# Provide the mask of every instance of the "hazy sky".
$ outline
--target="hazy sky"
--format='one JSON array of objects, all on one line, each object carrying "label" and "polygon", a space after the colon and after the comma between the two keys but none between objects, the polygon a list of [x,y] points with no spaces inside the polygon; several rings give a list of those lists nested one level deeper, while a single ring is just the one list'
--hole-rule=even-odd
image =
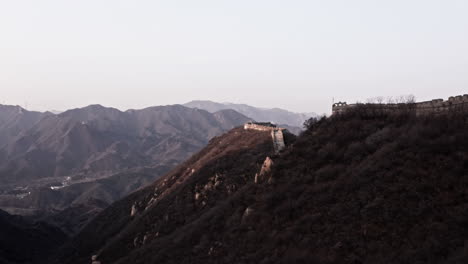
[{"label": "hazy sky", "polygon": [[0,103],[25,105],[34,110],[64,109],[96,103],[124,109],[166,104],[183,103],[196,99],[244,103],[266,107],[280,107],[296,111],[329,112],[332,98],[350,102],[376,96],[391,96],[414,94],[418,100],[441,98],[468,92],[468,0],[320,0],[210,0],[123,1],[115,0],[0,0]]}]

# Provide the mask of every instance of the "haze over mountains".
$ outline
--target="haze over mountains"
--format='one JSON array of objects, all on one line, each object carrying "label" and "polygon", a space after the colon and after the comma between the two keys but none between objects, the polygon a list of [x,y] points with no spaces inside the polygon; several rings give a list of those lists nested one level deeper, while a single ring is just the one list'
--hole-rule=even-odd
[{"label": "haze over mountains", "polygon": [[18,106],[0,105],[0,148],[11,141],[21,133],[29,129],[35,125],[38,121],[48,114],[39,112],[32,111],[28,111]]},{"label": "haze over mountains", "polygon": [[468,264],[468,0],[362,1],[131,1],[127,0],[73,1],[46,0],[42,1],[1,1],[0,11],[0,264]]},{"label": "haze over mountains", "polygon": [[251,119],[231,110],[225,110],[212,113],[202,110],[188,108],[180,105],[152,107],[140,110],[129,110],[124,112],[98,105],[92,105],[84,108],[74,109],[58,114],[30,112],[17,106],[2,106],[0,132],[3,145],[0,149],[0,206],[12,213],[35,214],[39,211],[62,210],[72,205],[87,204],[96,204],[93,200],[97,199],[107,204],[152,181],[203,147],[213,137],[241,124]]},{"label": "haze over mountains", "polygon": [[[55,224],[71,235],[80,229],[89,219],[113,202],[139,188],[152,182],[205,146],[210,139],[250,120],[269,121],[267,120],[286,121],[292,124],[299,123],[300,116],[283,110],[272,111],[241,105],[252,114],[256,114],[256,118],[246,116],[230,108],[222,107],[218,110],[206,111],[200,108],[191,108],[180,105],[150,107],[145,109],[124,111],[99,105],[91,105],[87,107],[74,109],[57,114],[28,111],[18,106],[0,106],[0,207],[11,213],[32,216]],[[293,132],[298,132],[299,128],[292,127]]]},{"label": "haze over mountains", "polygon": [[203,109],[212,113],[222,110],[228,109],[232,109],[257,121],[272,122],[279,125],[289,125],[287,126],[302,128],[305,120],[318,115],[315,113],[294,113],[283,109],[277,108],[267,109],[269,108],[259,108],[244,104],[224,103],[220,103],[204,100],[194,100],[183,105],[185,106],[193,108]]},{"label": "haze over mountains", "polygon": [[[110,172],[136,166],[147,165],[153,161],[170,163],[185,155],[174,150],[178,147],[183,145],[187,153],[199,148],[201,144],[224,130],[229,129],[236,125],[242,124],[246,119],[240,115],[234,116],[228,111],[220,112],[213,114],[180,106],[157,107],[123,112],[116,109],[94,105],[83,108],[71,110],[58,115],[49,115],[11,142],[2,149],[2,156],[7,158],[7,162],[1,167],[0,172],[9,171],[8,176],[0,177],[0,181],[4,183],[27,181],[35,179],[69,176],[80,174],[86,177],[87,172]],[[27,162],[34,159],[35,163]],[[163,150],[165,155],[159,155]]]}]

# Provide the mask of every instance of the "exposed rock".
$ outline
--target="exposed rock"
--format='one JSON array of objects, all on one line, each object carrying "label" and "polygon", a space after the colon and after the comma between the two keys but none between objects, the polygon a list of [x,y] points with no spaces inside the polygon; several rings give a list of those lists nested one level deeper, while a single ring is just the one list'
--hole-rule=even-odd
[{"label": "exposed rock", "polygon": [[[122,259],[123,263],[132,263],[135,259],[123,260],[129,251],[135,248],[143,250],[154,245],[173,243],[167,241],[179,241],[174,235],[180,232],[185,233],[185,229],[192,225],[192,219],[204,219],[196,223],[209,223],[213,213],[229,199],[246,186],[254,186],[252,179],[249,175],[253,175],[265,161],[266,157],[274,151],[269,133],[236,128],[232,131],[212,140],[208,146],[172,172],[150,186],[134,193],[125,199],[116,203],[106,210],[89,224],[62,253],[67,260],[63,259],[59,263],[82,263],[81,257],[76,258],[74,254],[64,253],[68,250],[81,252],[81,245],[88,245],[84,250],[100,251],[99,260],[108,263],[117,263],[117,259]],[[205,256],[209,252],[214,256],[219,256],[224,253],[224,244],[213,244],[208,241],[197,247],[197,252],[204,252]],[[131,219],[127,216],[135,205],[138,217]],[[233,223],[238,224],[244,210]],[[148,263],[159,263],[165,261],[159,260],[145,262]],[[108,224],[110,219],[118,219],[118,222]],[[157,196],[157,201],[148,206]],[[137,210],[146,206],[147,210]],[[249,209],[246,217],[253,211]],[[126,211],[126,217],[121,215]],[[99,236],[95,235],[99,231]]]},{"label": "exposed rock", "polygon": [[267,157],[264,162],[260,171],[260,172],[255,175],[255,183],[260,183],[264,181],[266,176],[271,172],[272,167],[274,164],[273,160],[269,157]]},{"label": "exposed rock", "polygon": [[[133,221],[128,220],[128,212],[135,201],[147,201],[152,197],[154,185],[140,191],[113,205],[102,213],[76,237],[66,256],[60,263],[82,264],[81,257],[101,249],[100,259],[109,263],[181,263],[206,264],[229,263],[321,263],[325,264],[386,263],[465,263],[468,256],[466,249],[467,220],[468,150],[468,116],[456,113],[452,116],[419,117],[413,115],[376,117],[358,112],[354,116],[345,114],[322,119],[310,125],[308,131],[301,135],[291,149],[276,158],[269,174],[274,174],[274,184],[254,184],[251,178],[257,171],[260,176],[259,166],[272,151],[270,133],[256,132],[266,136],[268,150],[258,147],[242,148],[256,135],[254,130],[236,131],[245,135],[241,137],[232,132],[224,136],[222,145],[217,138],[204,150],[166,177],[176,176],[173,182],[169,181],[162,187],[162,179],[155,183],[162,191],[160,202]],[[194,206],[193,193],[202,190],[215,174],[221,172],[224,178],[221,188],[213,188],[204,199],[205,207]],[[145,232],[161,234],[137,250],[132,247],[133,238]],[[187,167],[197,168],[197,172],[188,176]],[[374,133],[379,133],[379,140],[367,141]],[[163,221],[168,212],[171,216],[169,221]]]},{"label": "exposed rock", "polygon": [[91,258],[92,262],[91,264],[101,264],[101,262],[97,260],[97,255],[93,255]]},{"label": "exposed rock", "polygon": [[131,211],[130,216],[133,217],[137,212],[136,204],[134,204],[131,209]]},{"label": "exposed rock", "polygon": [[249,207],[247,207],[244,212],[243,217],[244,218],[249,217],[247,216],[251,215],[254,211],[255,210]]}]

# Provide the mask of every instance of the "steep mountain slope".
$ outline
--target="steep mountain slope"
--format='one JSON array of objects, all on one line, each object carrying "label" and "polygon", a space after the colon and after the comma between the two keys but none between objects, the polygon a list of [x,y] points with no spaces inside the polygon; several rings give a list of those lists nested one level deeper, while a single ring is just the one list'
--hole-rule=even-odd
[{"label": "steep mountain slope", "polygon": [[260,108],[255,107],[243,104],[223,103],[218,103],[210,101],[192,101],[183,105],[185,106],[193,108],[203,109],[210,112],[216,112],[225,109],[231,109],[236,111],[259,122],[271,122],[282,125],[289,125],[288,129],[293,132],[297,132],[298,128],[302,128],[305,121],[310,118],[317,115],[314,113],[295,113],[285,110],[277,108],[270,109]]},{"label": "steep mountain slope", "polygon": [[84,108],[70,110],[57,115],[46,116],[29,129],[22,132],[20,136],[0,149],[2,160],[0,164],[0,207],[11,212],[23,214],[37,213],[37,210],[61,210],[71,205],[86,204],[89,199],[98,199],[105,203],[110,203],[139,188],[153,181],[206,145],[209,139],[245,122],[249,119],[234,111],[222,111],[212,114],[203,110],[193,109],[178,105],[153,107],[140,110],[121,111],[96,105],[92,105]]},{"label": "steep mountain slope", "polygon": [[43,113],[31,111],[28,111],[18,106],[0,105],[0,147],[1,147],[10,142],[16,137],[23,132],[34,126],[37,122],[47,115],[51,115],[51,113]]},{"label": "steep mountain slope", "polygon": [[[164,243],[161,239],[177,230],[184,229],[194,221],[205,218],[218,212],[219,208],[228,198],[233,196],[248,183],[254,181],[255,175],[261,170],[261,166],[266,157],[274,152],[270,133],[259,131],[247,131],[242,128],[237,128],[222,136],[212,139],[207,147],[151,186],[139,191],[116,203],[102,213],[79,234],[64,252],[60,263],[83,263],[99,250],[101,251],[100,259],[110,263],[124,256],[128,251],[127,247],[137,249],[151,243]],[[113,224],[109,225],[110,218],[116,220]],[[95,237],[96,232],[100,234],[99,238]],[[116,255],[117,250],[121,252]]]},{"label": "steep mountain slope", "polygon": [[[112,206],[88,225],[62,253],[59,263],[87,263],[94,253],[103,264],[112,263],[466,263],[468,259],[468,136],[468,114],[449,113],[433,116],[415,116],[409,113],[370,112],[357,109],[346,114],[309,122],[309,128],[286,152],[265,162],[263,170],[258,166],[268,153],[251,143],[244,149],[245,140],[254,135],[235,138],[236,129],[229,133],[234,141],[226,141],[230,148],[238,148],[242,150],[201,164],[197,163],[218,145],[223,146],[224,137],[212,141],[209,147],[151,187],[133,194]],[[235,192],[229,192],[231,184],[235,186]],[[259,137],[253,142],[263,142]],[[257,177],[252,176],[262,170]]]},{"label": "steep mountain slope", "polygon": [[13,263],[17,264],[22,263],[46,263],[47,256],[61,245],[66,240],[66,236],[58,229],[43,223],[38,223],[30,222],[18,216],[12,216],[3,211],[0,210],[0,263],[4,263],[6,264]]}]

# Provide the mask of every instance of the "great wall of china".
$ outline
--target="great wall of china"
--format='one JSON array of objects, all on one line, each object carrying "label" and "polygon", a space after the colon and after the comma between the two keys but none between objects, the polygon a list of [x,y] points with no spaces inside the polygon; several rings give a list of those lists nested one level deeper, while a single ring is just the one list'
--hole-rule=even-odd
[{"label": "great wall of china", "polygon": [[[463,95],[451,97],[447,100],[439,99],[428,101],[416,103],[378,104],[368,104],[371,105],[377,106],[381,109],[390,111],[397,110],[403,106],[410,107],[406,109],[410,109],[415,111],[416,115],[434,114],[446,112],[451,111],[468,111],[468,94]],[[348,110],[351,109],[361,104],[348,104],[345,102],[340,102],[333,104],[332,111],[332,115],[343,113]]]},{"label": "great wall of china", "polygon": [[283,132],[284,128],[280,128],[270,123],[261,123],[249,122],[244,125],[244,129],[247,130],[269,131],[271,131],[271,134],[274,147],[276,153],[278,153],[285,148],[285,145]]},{"label": "great wall of china", "polygon": [[[378,110],[391,111],[399,111],[400,109],[404,109],[414,111],[416,115],[438,114],[451,111],[458,112],[468,112],[468,94],[450,97],[448,100],[438,99],[423,102],[393,103],[384,104],[386,103],[356,104],[348,104],[345,102],[339,102],[332,105],[332,114],[334,115],[343,113],[360,105],[365,105],[376,106]],[[278,153],[285,148],[284,137],[283,132],[284,128],[280,128],[273,124],[268,122],[263,123],[257,122],[249,122],[243,125],[245,130],[271,131],[271,134],[275,152]]]}]

